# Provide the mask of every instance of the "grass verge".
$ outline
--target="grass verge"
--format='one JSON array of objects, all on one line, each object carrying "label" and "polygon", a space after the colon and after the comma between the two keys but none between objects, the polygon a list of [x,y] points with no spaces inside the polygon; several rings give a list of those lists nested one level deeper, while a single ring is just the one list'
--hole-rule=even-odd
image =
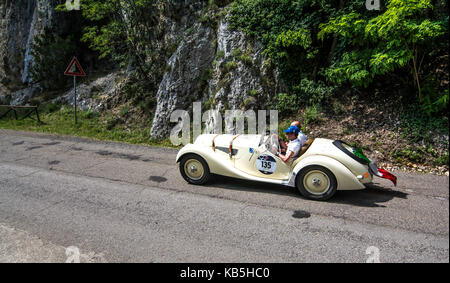
[{"label": "grass verge", "polygon": [[66,106],[62,106],[59,110],[47,111],[40,114],[40,118],[43,124],[40,124],[36,121],[31,119],[19,120],[15,120],[9,117],[0,119],[0,129],[5,129],[57,134],[62,135],[84,137],[105,141],[112,141],[151,146],[158,147],[168,147],[175,148],[168,139],[161,141],[150,139],[150,126],[146,127],[138,126],[125,126],[117,123],[115,118],[111,117],[101,117],[100,114],[89,111],[77,111],[78,117],[78,124],[74,123],[73,108]]}]

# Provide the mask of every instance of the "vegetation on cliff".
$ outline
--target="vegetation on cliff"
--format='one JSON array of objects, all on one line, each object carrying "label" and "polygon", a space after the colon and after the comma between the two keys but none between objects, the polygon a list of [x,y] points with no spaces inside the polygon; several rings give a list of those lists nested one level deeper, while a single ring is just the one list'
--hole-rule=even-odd
[{"label": "vegetation on cliff", "polygon": [[[376,85],[389,91],[392,96],[392,86],[406,90],[405,102],[416,101],[421,105],[421,110],[429,115],[444,115],[448,104],[448,44],[448,1],[414,0],[387,0],[381,11],[369,11],[361,0],[345,1],[337,1],[333,3],[317,0],[235,0],[231,6],[231,20],[234,27],[242,30],[262,40],[266,47],[265,53],[272,58],[281,72],[289,87],[287,97],[285,93],[279,97],[283,109],[283,100],[290,99],[298,104],[320,103],[335,92],[335,87],[365,90]],[[447,62],[446,78],[442,73],[442,65]],[[331,86],[324,93],[324,84]]]},{"label": "vegetation on cliff", "polygon": [[[256,70],[271,69],[280,75],[276,78],[263,77],[265,85],[277,85],[276,92],[269,98],[271,107],[279,110],[281,121],[301,120],[304,131],[310,135],[351,140],[373,150],[372,154],[382,161],[400,165],[448,166],[448,149],[449,25],[448,2],[444,0],[384,0],[380,10],[366,10],[365,0],[335,1],[313,0],[192,0],[180,9],[181,1],[163,0],[82,0],[81,11],[65,11],[65,5],[59,5],[56,13],[69,13],[76,23],[71,30],[59,35],[47,30],[35,41],[33,55],[35,59],[32,70],[34,82],[38,82],[44,91],[42,98],[29,101],[35,105],[53,98],[70,87],[70,80],[62,75],[61,70],[72,55],[76,55],[88,65],[91,77],[105,75],[97,72],[107,65],[106,73],[112,68],[126,69],[127,77],[120,86],[120,96],[106,112],[96,116],[88,114],[82,117],[96,123],[105,124],[108,131],[135,133],[141,138],[151,138],[142,134],[135,125],[139,125],[147,131],[157,104],[157,93],[164,74],[170,67],[167,62],[184,40],[200,29],[194,26],[178,31],[176,23],[189,13],[197,17],[195,23],[216,31],[224,19],[228,20],[231,29],[245,33],[248,47],[231,51],[233,60],[223,61],[223,76],[213,88],[212,96],[224,85],[231,85],[230,74],[241,64],[252,65],[252,51],[256,43],[262,47],[265,58]],[[217,36],[212,44],[216,50],[215,59],[203,72],[198,84],[202,86],[205,106],[215,106],[215,97],[207,97],[214,65],[225,54],[218,49]],[[258,108],[259,92],[252,88],[241,108]],[[69,113],[66,108],[60,113],[54,110],[44,116],[54,123]],[[108,138],[99,134],[89,124],[82,124],[87,135]],[[32,125],[17,123],[13,126],[22,129],[34,129]],[[56,130],[48,126],[45,131]]]}]

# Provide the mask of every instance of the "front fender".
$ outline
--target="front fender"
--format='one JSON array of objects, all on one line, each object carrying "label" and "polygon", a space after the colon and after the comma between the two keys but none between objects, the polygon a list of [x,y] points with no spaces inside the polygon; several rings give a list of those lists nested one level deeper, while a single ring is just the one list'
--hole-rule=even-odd
[{"label": "front fender", "polygon": [[180,162],[181,158],[186,154],[196,154],[200,156],[205,160],[209,167],[211,173],[227,176],[231,177],[242,178],[241,174],[235,169],[233,164],[234,160],[230,159],[226,153],[226,157],[218,155],[212,148],[207,146],[195,144],[186,144],[178,153],[176,158],[176,162]]},{"label": "front fender", "polygon": [[197,146],[194,146],[194,144],[191,144],[189,143],[179,150],[176,157],[176,161],[177,163],[181,161],[182,156],[188,153],[195,153],[201,156],[205,159],[204,153],[201,153],[203,152],[197,150]]},{"label": "front fender", "polygon": [[289,184],[295,186],[295,179],[298,174],[301,170],[307,166],[312,165],[317,165],[325,167],[331,171],[335,175],[338,185],[337,190],[355,190],[364,189],[365,187],[348,168],[338,161],[332,158],[326,156],[318,155],[314,155],[305,158],[297,163],[293,170],[293,174],[291,174],[291,179],[289,180]]}]

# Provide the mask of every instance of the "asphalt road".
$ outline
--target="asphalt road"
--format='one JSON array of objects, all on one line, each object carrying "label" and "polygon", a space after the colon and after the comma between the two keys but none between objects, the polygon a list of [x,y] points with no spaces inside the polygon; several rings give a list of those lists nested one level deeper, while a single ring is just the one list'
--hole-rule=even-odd
[{"label": "asphalt road", "polygon": [[303,199],[295,189],[221,177],[217,177],[206,186],[191,186],[183,180],[175,162],[176,150],[91,141],[85,139],[0,130],[0,262],[61,262],[70,261],[93,262],[363,262],[378,256],[380,262],[449,262],[449,177],[395,172],[399,179],[398,187],[394,187],[387,181],[378,178],[375,184],[366,190],[349,192],[338,192],[329,202],[319,202]]}]

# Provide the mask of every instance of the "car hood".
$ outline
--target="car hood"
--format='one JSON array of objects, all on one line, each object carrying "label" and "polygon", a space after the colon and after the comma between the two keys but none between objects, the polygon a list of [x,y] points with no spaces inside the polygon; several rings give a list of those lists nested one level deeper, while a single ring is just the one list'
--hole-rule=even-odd
[{"label": "car hood", "polygon": [[218,146],[229,147],[231,141],[233,140],[233,148],[257,148],[259,145],[263,136],[261,135],[240,135],[236,137],[236,135],[226,134],[219,134],[221,135],[213,134],[203,134],[198,136],[194,143],[197,145],[212,146],[212,142],[214,138],[214,143],[216,147]]}]

